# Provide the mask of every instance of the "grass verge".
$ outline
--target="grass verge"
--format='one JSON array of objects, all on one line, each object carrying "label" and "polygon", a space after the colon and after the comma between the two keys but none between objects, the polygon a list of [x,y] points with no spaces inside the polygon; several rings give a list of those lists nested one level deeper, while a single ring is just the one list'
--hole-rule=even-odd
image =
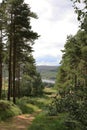
[{"label": "grass verge", "polygon": [[5,100],[1,100],[0,103],[0,121],[3,120],[5,120],[9,118],[10,117],[12,117],[18,115],[22,113],[20,109],[17,107],[19,106],[17,106],[11,102]]},{"label": "grass verge", "polygon": [[64,122],[64,121],[66,117],[66,115],[62,114],[58,116],[49,116],[43,113],[40,113],[35,119],[32,124],[28,129],[29,130],[69,130],[65,127]]}]

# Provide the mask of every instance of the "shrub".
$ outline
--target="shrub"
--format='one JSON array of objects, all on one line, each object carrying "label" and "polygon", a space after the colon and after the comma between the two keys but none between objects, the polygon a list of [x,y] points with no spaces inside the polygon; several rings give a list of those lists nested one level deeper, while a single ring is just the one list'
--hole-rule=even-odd
[{"label": "shrub", "polygon": [[31,125],[28,130],[69,130],[65,127],[64,122],[65,118],[64,120],[65,116],[64,118],[65,115],[53,116],[49,116],[45,113],[43,112],[38,115],[37,116]]},{"label": "shrub", "polygon": [[49,108],[49,113],[50,115],[54,115],[65,112],[69,114],[69,118],[68,116],[69,119],[66,119],[65,123],[68,128],[69,126],[69,129],[73,128],[71,129],[74,130],[72,129],[77,130],[77,127],[80,130],[80,129],[82,130],[86,130],[87,128],[87,88],[79,86],[77,89],[77,85],[76,87],[70,88],[69,87],[70,91],[67,91],[67,90],[63,93],[66,93],[62,95],[61,93],[58,94],[61,94],[56,97],[55,98],[51,104]]},{"label": "shrub", "polygon": [[26,114],[24,113],[32,113],[38,110],[39,109],[35,104],[33,100],[32,100],[28,97],[24,97],[22,98],[17,101],[17,105],[18,105],[22,112],[22,113]]},{"label": "shrub", "polygon": [[11,102],[5,100],[1,100],[0,103],[0,120],[4,120],[10,117],[12,117],[18,115],[22,113],[20,109],[14,104]]}]

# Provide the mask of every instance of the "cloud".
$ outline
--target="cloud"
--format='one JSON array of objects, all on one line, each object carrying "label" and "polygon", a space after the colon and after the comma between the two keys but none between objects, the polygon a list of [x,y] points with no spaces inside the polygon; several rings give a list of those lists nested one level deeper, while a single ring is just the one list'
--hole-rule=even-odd
[{"label": "cloud", "polygon": [[77,17],[72,6],[72,2],[69,0],[37,0],[39,1],[31,0],[26,0],[27,3],[30,3],[31,9],[32,11],[36,12],[39,18],[38,20],[31,19],[32,29],[37,32],[38,32],[39,36],[40,35],[42,36],[37,40],[36,41],[34,46],[33,47],[35,51],[33,54],[35,59],[36,59],[38,65],[40,62],[44,64],[52,64],[52,63],[50,60],[45,60],[45,58],[49,59],[48,56],[55,59],[56,57],[56,62],[53,61],[53,65],[55,63],[55,64],[61,60],[62,55],[61,51],[64,47],[64,45],[66,41],[67,35],[74,34],[77,32],[79,23],[78,25]]},{"label": "cloud", "polygon": [[[70,10],[71,12],[73,10],[72,5],[72,4],[69,0],[63,1],[65,0],[54,0],[56,1],[52,0],[48,0],[49,2],[49,4],[51,4],[52,15],[51,16],[52,18],[50,19],[56,21],[56,20],[60,21],[58,20],[62,20],[65,18],[63,17],[70,13]],[[71,7],[71,11],[70,8]]]},{"label": "cloud", "polygon": [[[37,64],[48,64],[52,65],[52,63],[55,64],[59,63],[61,59],[62,55],[62,54],[61,50],[64,48],[64,45],[66,41],[67,35],[74,34],[77,32],[79,23],[78,24],[76,13],[75,15],[74,10],[72,6],[72,2],[69,0],[25,0],[25,2],[29,4],[31,8],[31,11],[35,12],[38,15],[39,19],[35,20],[36,19],[31,19],[32,30],[38,33],[38,34],[42,36],[37,40],[35,41],[35,45],[33,46],[34,50],[34,52],[33,54]],[[50,59],[52,60],[49,60]]]},{"label": "cloud", "polygon": [[38,63],[38,65],[52,65],[50,66],[57,65],[58,67],[58,62],[61,62],[59,61],[58,61],[58,57],[47,55],[42,57],[37,58],[36,63]]}]

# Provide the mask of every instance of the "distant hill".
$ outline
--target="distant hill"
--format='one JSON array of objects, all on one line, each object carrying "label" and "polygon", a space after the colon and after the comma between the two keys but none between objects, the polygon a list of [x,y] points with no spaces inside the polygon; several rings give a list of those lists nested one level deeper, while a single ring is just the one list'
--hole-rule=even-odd
[{"label": "distant hill", "polygon": [[41,75],[42,79],[44,79],[55,80],[56,78],[56,77],[58,70],[58,66],[47,66],[43,65],[41,66],[37,66],[37,70]]}]

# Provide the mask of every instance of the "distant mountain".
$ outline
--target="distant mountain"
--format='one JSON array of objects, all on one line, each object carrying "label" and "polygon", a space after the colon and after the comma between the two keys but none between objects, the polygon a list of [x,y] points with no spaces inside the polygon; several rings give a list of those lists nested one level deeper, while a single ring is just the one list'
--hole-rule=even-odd
[{"label": "distant mountain", "polygon": [[58,70],[58,66],[52,66],[40,65],[42,66],[37,66],[37,70],[41,75],[42,79],[44,79],[55,80],[56,78],[56,77]]}]

